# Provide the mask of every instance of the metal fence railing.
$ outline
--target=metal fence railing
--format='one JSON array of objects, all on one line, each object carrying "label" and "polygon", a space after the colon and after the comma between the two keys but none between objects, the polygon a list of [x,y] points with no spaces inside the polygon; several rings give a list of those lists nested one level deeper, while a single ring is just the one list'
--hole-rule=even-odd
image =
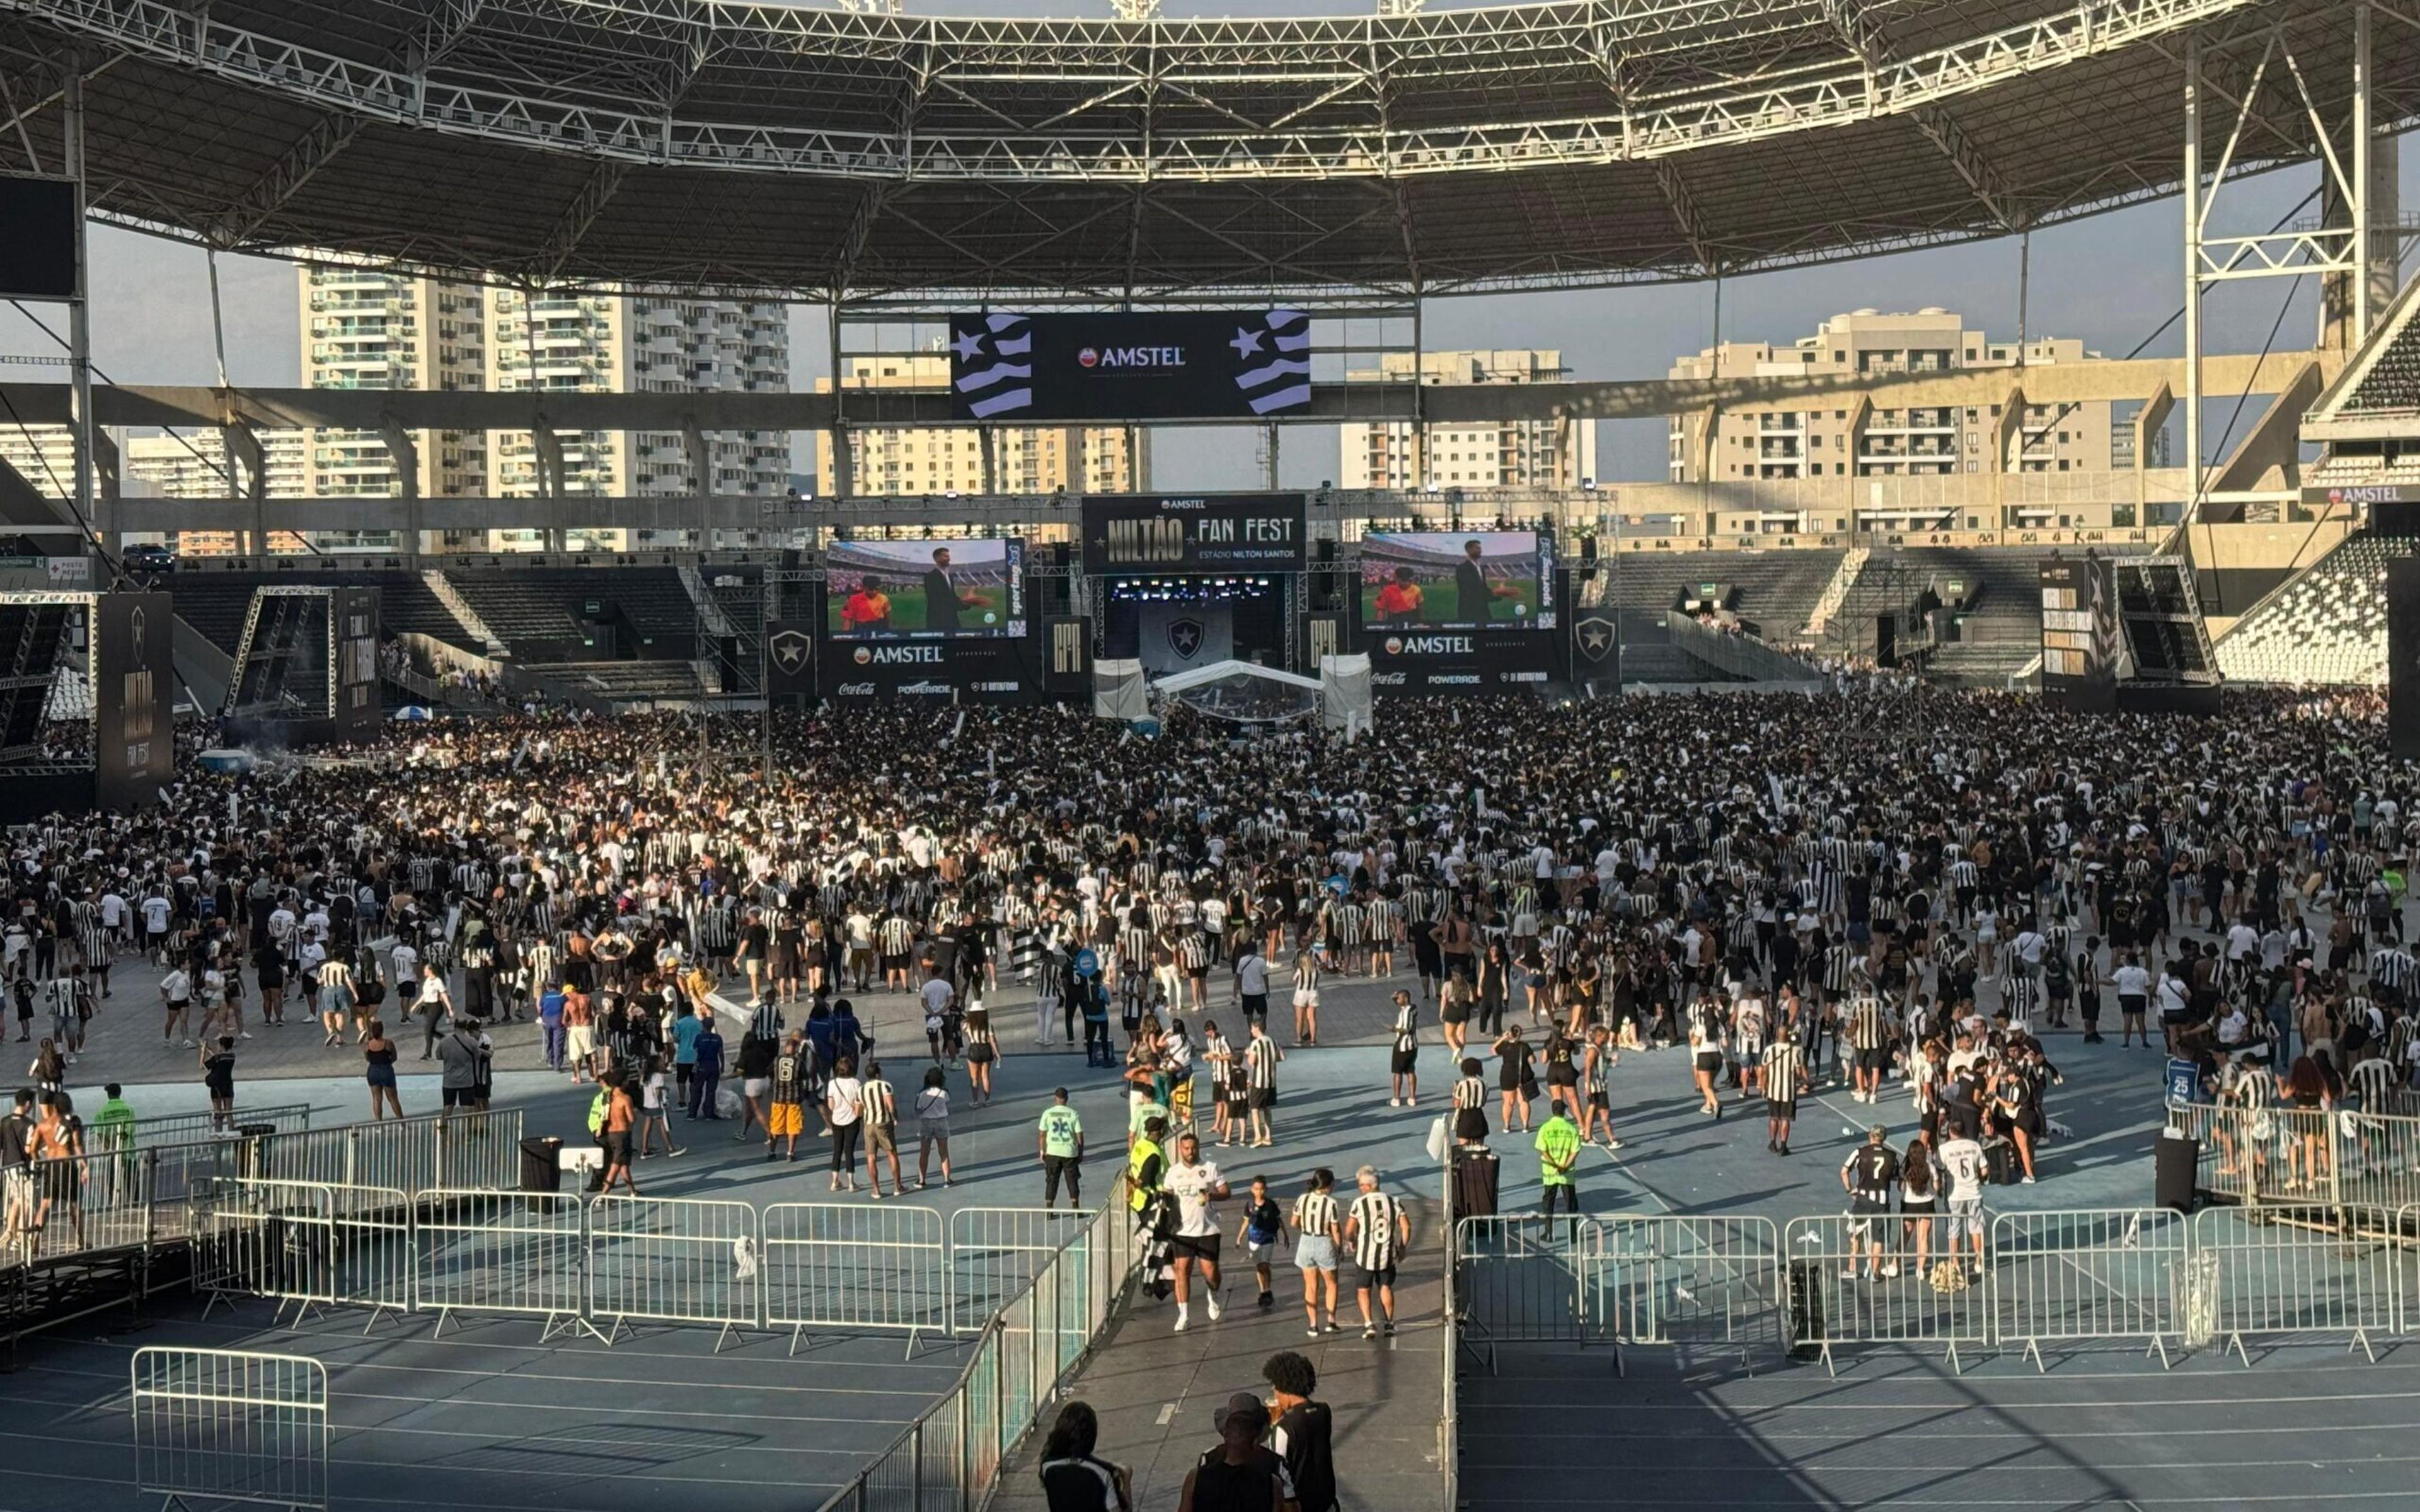
[{"label": "metal fence railing", "polygon": [[531,1316],[541,1319],[540,1342],[565,1333],[585,1333],[603,1339],[588,1314],[585,1286],[586,1227],[584,1207],[578,1197],[565,1194],[427,1189],[415,1195],[411,1234],[414,1309],[438,1314],[437,1333],[458,1313]]},{"label": "metal fence railing", "polygon": [[328,1508],[329,1403],[326,1368],[318,1361],[295,1356],[201,1349],[147,1347],[137,1350],[130,1367],[135,1480],[138,1494],[159,1498],[162,1507],[237,1503],[321,1512]]},{"label": "metal fence railing", "polygon": [[761,1214],[766,1327],[791,1331],[791,1353],[811,1332],[876,1330],[907,1333],[911,1357],[922,1336],[950,1334],[947,1239],[941,1216],[936,1210],[886,1205],[877,1209],[830,1203],[785,1203],[768,1206]]},{"label": "metal fence railing", "polygon": [[2170,1129],[2199,1140],[2195,1188],[2205,1195],[2242,1204],[2315,1205],[2395,1209],[2420,1202],[2420,1118],[2399,1110],[2409,1105],[2408,1094],[2398,1093],[2392,1106],[2374,1110],[2348,1106],[2327,1110],[2170,1103],[2165,1111]]},{"label": "metal fence railing", "polygon": [[2185,1215],[2159,1209],[2003,1213],[1994,1218],[1991,1239],[1995,1305],[1993,1335],[2004,1345],[2023,1341],[2026,1355],[2043,1369],[2042,1346],[2082,1339],[2142,1339],[2167,1363],[2166,1339],[2180,1333],[2177,1301],[2184,1272],[2190,1232]]},{"label": "metal fence railing", "polygon": [[[2157,1208],[2005,1213],[1983,1218],[1985,1243],[1907,1213],[1813,1215],[1787,1220],[1776,1247],[1755,1220],[1465,1218],[1456,1227],[1447,1280],[1448,1327],[1494,1369],[1497,1345],[1513,1342],[1737,1347],[1750,1360],[1764,1343],[1836,1365],[1837,1349],[1882,1344],[1939,1350],[1956,1369],[1981,1347],[2018,1351],[2044,1369],[2048,1351],[2131,1342],[2172,1364],[2172,1350],[2219,1346],[2250,1365],[2252,1345],[2337,1340],[2373,1356],[2378,1340],[2420,1329],[2420,1205],[2259,1204],[2206,1209],[2193,1218]],[[1454,1387],[1447,1380],[1442,1421],[1450,1424]]]},{"label": "metal fence railing", "polygon": [[1524,1214],[1463,1217],[1456,1223],[1452,1267],[1457,1272],[1455,1325],[1466,1346],[1479,1350],[1494,1370],[1497,1344],[1569,1341],[1582,1346],[1611,1341],[1612,1316],[1607,1297],[1606,1248],[1598,1220],[1574,1215],[1550,1217]]},{"label": "metal fence railing", "polygon": [[2193,1245],[2196,1252],[2217,1256],[2214,1329],[2224,1347],[2250,1365],[2245,1339],[2286,1340],[2315,1335],[2346,1337],[2348,1350],[2358,1348],[2375,1361],[2375,1340],[2398,1333],[2412,1302],[2411,1231],[2397,1220],[2411,1216],[2376,1210],[2312,1206],[2304,1208],[2207,1209],[2194,1218]]},{"label": "metal fence railing", "polygon": [[948,1219],[949,1301],[953,1329],[970,1330],[1000,1311],[1009,1299],[1029,1287],[1042,1265],[1087,1225],[1092,1214],[1073,1209],[968,1208],[953,1212]]},{"label": "metal fence railing", "polygon": [[604,1195],[589,1202],[586,1256],[589,1315],[606,1322],[605,1338],[610,1344],[630,1321],[719,1326],[716,1352],[737,1333],[763,1327],[765,1303],[757,1212],[751,1205],[738,1201],[650,1198]]},{"label": "metal fence railing", "polygon": [[817,1512],[966,1512],[983,1506],[993,1493],[1002,1463],[1036,1425],[1080,1365],[1131,1281],[1141,1252],[1120,1178],[1102,1208],[1081,1217],[1081,1226],[1032,1270],[1031,1282],[983,1325],[959,1380],[848,1483],[824,1503]]},{"label": "metal fence railing", "polygon": [[223,1127],[230,1131],[262,1127],[278,1134],[309,1129],[312,1107],[307,1103],[291,1103],[237,1110],[224,1119],[208,1110],[140,1118],[119,1124],[92,1123],[87,1126],[87,1146],[93,1152],[120,1152],[163,1145],[189,1143],[218,1136],[214,1132]]},{"label": "metal fence railing", "polygon": [[1604,1249],[1597,1263],[1606,1281],[1602,1304],[1607,1308],[1619,1368],[1623,1346],[1668,1346],[1738,1350],[1745,1359],[1778,1343],[1782,1296],[1779,1239],[1773,1221],[1759,1217],[1609,1215],[1597,1219],[1597,1237]]},{"label": "metal fence railing", "polygon": [[1985,1273],[1973,1273],[1959,1254],[1947,1254],[1937,1266],[1929,1254],[1920,1264],[1899,1217],[1887,1214],[1826,1214],[1790,1219],[1784,1230],[1791,1339],[1794,1347],[1818,1353],[1827,1366],[1835,1366],[1836,1346],[1890,1344],[1941,1349],[1953,1368],[1962,1368],[1962,1349],[1988,1344],[1992,1319]]}]

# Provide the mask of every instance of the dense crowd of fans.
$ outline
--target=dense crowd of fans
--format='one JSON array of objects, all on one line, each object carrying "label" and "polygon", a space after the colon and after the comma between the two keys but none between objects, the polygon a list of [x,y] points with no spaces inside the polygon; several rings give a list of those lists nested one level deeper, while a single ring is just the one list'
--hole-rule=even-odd
[{"label": "dense crowd of fans", "polygon": [[[1500,1122],[1530,1127],[1540,1081],[1590,1139],[1612,1140],[1607,1072],[1624,1050],[1687,1045],[1704,1108],[1761,1090],[1778,1153],[1801,1087],[1831,1074],[1869,1101],[1896,1069],[1928,1128],[2005,1140],[2028,1177],[2048,1129],[2043,1029],[2118,1023],[2120,1038],[2203,1057],[2226,1097],[2388,1098],[2410,1081],[2401,880],[2420,830],[2412,771],[2386,758],[2380,707],[2370,697],[2236,693],[2223,720],[2070,714],[2013,696],[1931,691],[1846,676],[1837,695],[1614,700],[1559,707],[1479,698],[1387,703],[1374,733],[1348,745],[1310,729],[1260,732],[1179,714],[1154,738],[1050,710],[861,710],[779,721],[771,777],[756,770],[752,724],[711,733],[673,717],[473,721],[415,728],[371,763],[182,775],[163,807],[132,815],[61,816],[11,837],[0,973],[44,1092],[56,1090],[121,949],[147,951],[163,969],[163,1034],[196,1050],[216,1088],[255,1027],[307,1018],[380,1088],[411,1052],[442,1060],[447,1104],[477,1105],[489,1082],[488,1025],[534,1016],[566,1075],[604,1082],[607,1143],[625,1150],[675,1106],[711,1119],[736,1081],[743,1133],[794,1142],[800,1108],[863,1116],[867,1041],[848,999],[886,988],[922,993],[935,1058],[988,1066],[1002,1051],[1001,979],[1031,980],[1039,1039],[1060,1030],[1147,1086],[1202,1059],[1208,1036],[1181,1022],[1230,993],[1237,1008],[1208,1096],[1256,1141],[1252,1074],[1273,993],[1296,1043],[1315,1041],[1321,981],[1400,973],[1389,1094],[1416,1106],[1420,1042],[1442,1038],[1458,1126],[1484,1133],[1483,1056],[1496,1057]],[[750,1021],[716,1025],[707,993],[727,980]],[[82,1136],[54,1138],[0,1140],[12,1162]]]}]

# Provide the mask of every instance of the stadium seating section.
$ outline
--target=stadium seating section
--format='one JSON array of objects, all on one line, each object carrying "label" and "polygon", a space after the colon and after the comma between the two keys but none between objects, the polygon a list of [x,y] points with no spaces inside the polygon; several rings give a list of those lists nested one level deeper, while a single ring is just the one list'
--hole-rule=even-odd
[{"label": "stadium seating section", "polygon": [[2341,413],[2384,414],[2420,412],[2420,319],[2409,319],[2396,332],[2338,409]]},{"label": "stadium seating section", "polygon": [[634,703],[656,700],[690,700],[698,696],[702,687],[695,668],[687,661],[613,660],[528,664],[525,670],[555,688],[620,703]]},{"label": "stadium seating section", "polygon": [[2383,579],[2389,561],[2420,552],[2420,538],[2364,533],[2349,537],[2309,568],[2257,604],[2215,643],[2219,667],[2226,677],[2237,681],[2324,684],[2383,684],[2386,661],[2386,615]]},{"label": "stadium seating section", "polygon": [[178,618],[231,656],[235,653],[254,591],[262,584],[325,583],[378,587],[381,592],[381,626],[388,635],[417,633],[473,651],[484,650],[416,574],[399,571],[352,573],[322,577],[299,578],[293,574],[256,574],[190,570],[173,575],[168,582]]}]

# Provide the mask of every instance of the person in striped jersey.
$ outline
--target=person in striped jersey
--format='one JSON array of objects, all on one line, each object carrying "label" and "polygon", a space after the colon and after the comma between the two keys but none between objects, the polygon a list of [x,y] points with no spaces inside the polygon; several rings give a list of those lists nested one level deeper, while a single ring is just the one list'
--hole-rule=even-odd
[{"label": "person in striped jersey", "polygon": [[1761,1057],[1761,1078],[1767,1101],[1768,1149],[1783,1157],[1792,1153],[1788,1140],[1797,1113],[1797,1100],[1809,1087],[1803,1053],[1794,1040],[1787,1036],[1776,1036],[1765,1045]]},{"label": "person in striped jersey", "polygon": [[1338,1257],[1342,1242],[1340,1208],[1332,1193],[1335,1180],[1332,1171],[1323,1165],[1311,1174],[1307,1189],[1296,1199],[1288,1220],[1294,1230],[1295,1264],[1303,1283],[1307,1337],[1339,1332],[1336,1318],[1338,1296]]},{"label": "person in striped jersey", "polygon": [[1882,1076],[1888,1063],[1891,1026],[1888,1014],[1880,998],[1867,992],[1851,998],[1846,1012],[1846,1039],[1854,1057],[1852,1100],[1869,1103],[1878,1102]]},{"label": "person in striped jersey", "polygon": [[2216,1173],[2221,1177],[2236,1176],[2246,1180],[2248,1190],[2258,1191],[2265,1184],[2269,1147],[2276,1137],[2272,1112],[2278,1099],[2274,1073],[2268,1065],[2248,1054],[2232,1059],[2222,1068],[2218,1098],[2222,1115],[2213,1125],[2222,1154]]}]

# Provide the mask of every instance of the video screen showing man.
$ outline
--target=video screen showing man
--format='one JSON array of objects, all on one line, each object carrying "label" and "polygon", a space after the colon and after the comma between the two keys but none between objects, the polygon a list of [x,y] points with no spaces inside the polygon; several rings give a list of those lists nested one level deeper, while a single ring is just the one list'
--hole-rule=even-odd
[{"label": "video screen showing man", "polygon": [[992,603],[985,594],[961,587],[952,576],[952,552],[947,547],[938,547],[931,553],[933,565],[923,576],[927,629],[952,633],[961,630],[960,611],[965,609],[980,612]]},{"label": "video screen showing man", "polygon": [[1536,532],[1497,531],[1494,532],[1373,532],[1362,538],[1360,581],[1362,624],[1378,628],[1473,628],[1493,625],[1546,625],[1541,586],[1545,559],[1541,538]]},{"label": "video screen showing man", "polygon": [[1025,633],[1021,588],[1022,543],[1012,538],[971,537],[944,541],[917,537],[898,540],[841,540],[829,544],[826,553],[828,632],[838,638],[1017,636]]},{"label": "video screen showing man", "polygon": [[879,579],[870,576],[861,579],[856,590],[847,595],[841,611],[843,630],[848,634],[886,633],[892,629],[892,602]]},{"label": "video screen showing man", "polygon": [[1463,545],[1463,558],[1455,571],[1457,613],[1465,622],[1495,619],[1494,607],[1498,600],[1520,602],[1520,593],[1509,583],[1489,581],[1482,569],[1482,543],[1471,538]]}]

